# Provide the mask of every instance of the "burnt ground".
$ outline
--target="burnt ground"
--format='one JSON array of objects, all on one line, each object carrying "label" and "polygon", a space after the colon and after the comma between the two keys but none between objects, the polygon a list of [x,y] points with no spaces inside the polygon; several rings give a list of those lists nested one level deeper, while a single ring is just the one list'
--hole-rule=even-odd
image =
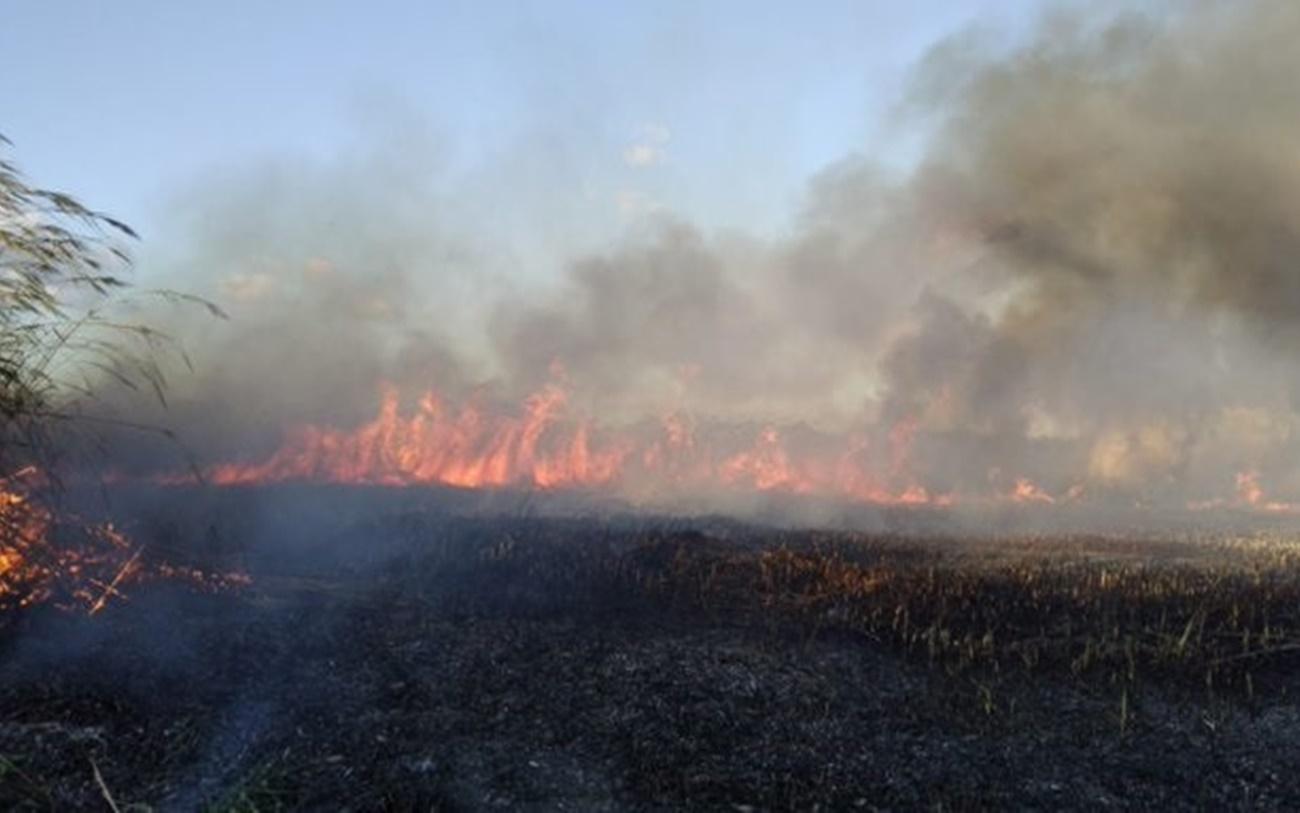
[{"label": "burnt ground", "polygon": [[[1277,646],[1244,687],[1228,673],[1207,681],[1198,662],[1183,669],[1127,657],[1126,679],[1072,659],[1073,667],[947,657],[928,648],[860,620],[825,584],[844,585],[843,573],[924,572],[927,584],[943,584],[952,543],[820,537],[707,522],[653,526],[592,520],[445,518],[403,513],[300,546],[293,557],[241,549],[256,585],[241,594],[198,595],[167,585],[145,589],[92,619],[47,609],[10,619],[0,639],[0,808],[20,810],[109,810],[109,795],[120,810],[750,809],[941,809],[1028,808],[1295,809],[1300,803],[1300,714],[1288,645]],[[995,579],[981,583],[986,603],[1018,601]],[[1097,543],[1109,562],[1142,546]],[[1178,622],[1174,643],[1187,652],[1193,626]],[[754,564],[780,550],[787,569]],[[806,566],[819,569],[822,587],[808,587]],[[1066,545],[1070,562],[1081,562],[1077,539]],[[856,546],[858,560],[851,564],[839,548]]]}]

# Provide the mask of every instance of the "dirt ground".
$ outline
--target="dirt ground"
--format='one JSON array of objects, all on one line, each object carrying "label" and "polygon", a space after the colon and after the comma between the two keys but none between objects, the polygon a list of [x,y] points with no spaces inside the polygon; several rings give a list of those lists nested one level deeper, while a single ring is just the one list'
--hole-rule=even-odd
[{"label": "dirt ground", "polygon": [[761,535],[718,535],[681,527],[654,533],[551,520],[475,521],[436,527],[407,519],[358,531],[405,540],[374,545],[364,567],[352,557],[323,553],[287,560],[249,557],[256,586],[238,595],[199,596],[165,586],[147,590],[91,619],[44,609],[11,621],[0,638],[0,807],[17,810],[152,810],[797,809],[1294,809],[1300,806],[1300,716],[1290,669],[1277,668],[1266,693],[1219,693],[1175,680],[1149,680],[1129,689],[1064,672],[986,674],[941,668],[873,636],[760,605],[739,610],[716,589],[666,589],[685,555],[697,564],[756,555],[772,542]]}]

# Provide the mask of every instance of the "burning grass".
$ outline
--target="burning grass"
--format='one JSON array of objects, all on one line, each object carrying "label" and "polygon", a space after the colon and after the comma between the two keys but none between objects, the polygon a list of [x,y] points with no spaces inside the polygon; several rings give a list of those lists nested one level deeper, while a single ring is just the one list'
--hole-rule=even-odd
[{"label": "burning grass", "polygon": [[90,522],[68,512],[57,512],[42,496],[42,489],[48,488],[39,470],[29,467],[0,481],[0,624],[17,611],[44,604],[95,616],[113,600],[126,600],[129,588],[154,580],[180,581],[195,589],[207,591],[227,590],[247,585],[248,575],[238,572],[216,573],[145,556],[146,550],[110,522]]}]

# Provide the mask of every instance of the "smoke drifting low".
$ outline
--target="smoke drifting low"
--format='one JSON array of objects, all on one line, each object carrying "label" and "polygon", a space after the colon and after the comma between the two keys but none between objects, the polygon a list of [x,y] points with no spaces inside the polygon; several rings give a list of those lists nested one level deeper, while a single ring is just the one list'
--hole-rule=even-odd
[{"label": "smoke drifting low", "polygon": [[810,180],[802,212],[783,236],[715,235],[669,214],[647,217],[614,245],[573,260],[555,284],[523,283],[491,258],[490,224],[458,229],[458,200],[441,187],[434,150],[404,138],[348,163],[262,166],[196,190],[178,206],[190,217],[189,243],[172,261],[185,271],[177,285],[215,298],[233,314],[229,323],[182,326],[198,373],[178,380],[174,406],[165,418],[204,461],[265,456],[293,424],[353,426],[373,415],[386,382],[410,405],[428,387],[448,398],[510,405],[551,384],[564,387],[569,412],[612,427],[682,415],[708,425],[781,428],[786,437],[858,437],[894,490],[916,485],[930,494],[1003,495],[1025,479],[1049,496],[1162,504],[1241,498],[1241,476],[1271,499],[1300,498],[1296,341],[1300,333],[1300,147],[1300,97],[1293,88],[1300,71],[1300,8],[1286,1],[1187,4],[1164,16],[1055,14],[1009,53],[966,33],[939,44],[917,68],[900,114],[933,127],[925,152],[905,177],[865,156],[848,156]]}]

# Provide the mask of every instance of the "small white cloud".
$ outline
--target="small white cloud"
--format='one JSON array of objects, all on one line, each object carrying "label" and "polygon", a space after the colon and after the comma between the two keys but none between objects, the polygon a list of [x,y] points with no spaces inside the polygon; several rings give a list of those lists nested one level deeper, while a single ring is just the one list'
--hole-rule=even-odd
[{"label": "small white cloud", "polygon": [[666,147],[671,139],[671,131],[663,124],[647,124],[640,127],[635,139],[623,152],[624,163],[635,168],[642,168],[655,165],[663,161],[666,155]]}]

